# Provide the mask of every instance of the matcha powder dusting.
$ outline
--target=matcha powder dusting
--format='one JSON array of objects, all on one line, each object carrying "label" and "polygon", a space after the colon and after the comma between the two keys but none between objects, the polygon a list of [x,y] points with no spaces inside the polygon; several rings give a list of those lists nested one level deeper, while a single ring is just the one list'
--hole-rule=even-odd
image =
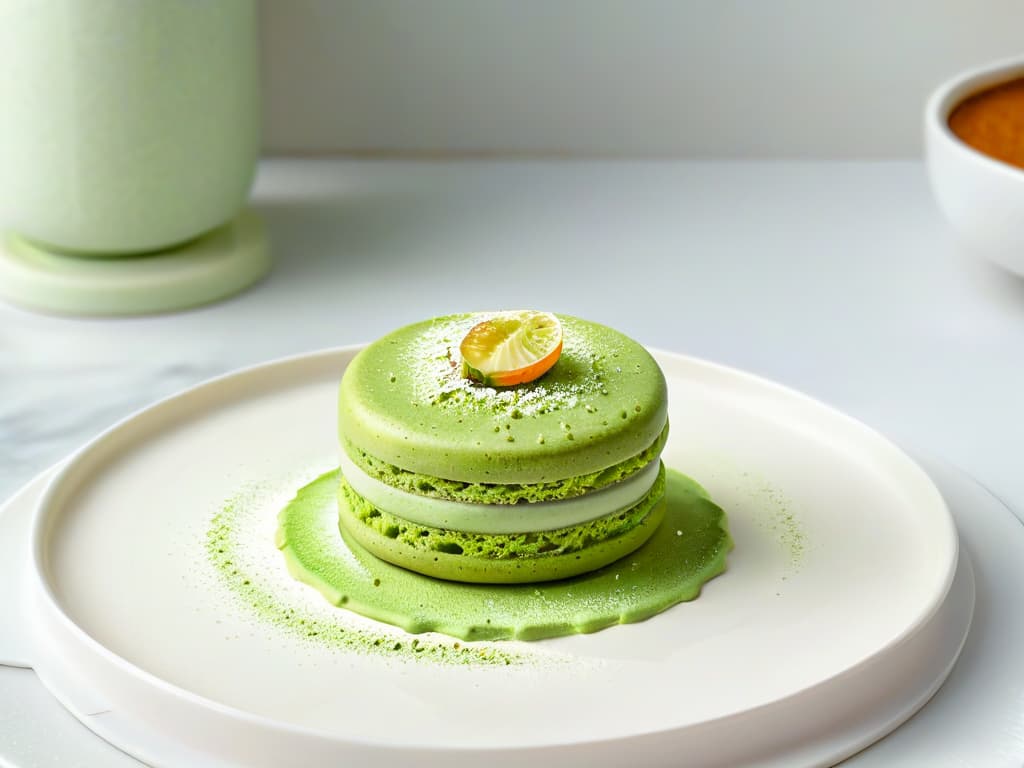
[{"label": "matcha powder dusting", "polygon": [[[504,666],[526,663],[558,664],[575,657],[502,641],[528,641],[597,631],[620,624],[643,621],[679,603],[697,598],[704,583],[724,571],[732,543],[725,514],[694,481],[672,470],[667,473],[665,519],[646,544],[626,559],[574,578],[533,584],[505,585],[468,584],[434,579],[386,563],[344,539],[338,525],[338,470],[331,470],[302,487],[291,500],[270,507],[267,493],[242,493],[226,503],[209,521],[205,551],[219,583],[225,585],[245,615],[306,641],[349,652],[370,653],[398,661],[425,660],[448,665]],[[276,516],[277,536],[266,526]]]},{"label": "matcha powder dusting", "polygon": [[468,643],[442,636],[413,636],[388,628],[376,631],[355,625],[348,614],[336,610],[317,611],[290,597],[287,591],[275,586],[275,581],[288,576],[267,567],[266,559],[253,549],[261,543],[275,561],[281,556],[273,547],[273,541],[251,542],[258,517],[266,512],[266,491],[253,490],[242,492],[230,499],[212,516],[206,533],[205,554],[219,581],[229,592],[237,608],[251,616],[254,621],[274,627],[289,635],[343,652],[378,655],[390,661],[405,662],[425,661],[444,665],[503,666],[524,663],[526,656],[485,643]]}]

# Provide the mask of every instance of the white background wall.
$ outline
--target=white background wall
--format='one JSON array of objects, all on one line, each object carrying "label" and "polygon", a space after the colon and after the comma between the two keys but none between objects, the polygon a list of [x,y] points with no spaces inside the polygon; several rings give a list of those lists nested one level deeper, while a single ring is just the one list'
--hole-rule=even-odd
[{"label": "white background wall", "polygon": [[1024,3],[1019,0],[476,0],[263,0],[265,149],[276,153],[551,154],[634,156],[907,156],[919,152],[919,114],[928,90],[959,69],[1024,51]]}]

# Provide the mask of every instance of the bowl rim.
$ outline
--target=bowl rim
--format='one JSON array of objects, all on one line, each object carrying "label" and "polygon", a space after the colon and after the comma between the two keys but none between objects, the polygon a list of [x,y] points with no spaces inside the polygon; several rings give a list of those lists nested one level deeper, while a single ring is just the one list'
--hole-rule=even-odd
[{"label": "bowl rim", "polygon": [[1024,77],[1024,55],[1018,54],[964,70],[942,82],[929,96],[924,112],[926,154],[931,154],[929,138],[942,141],[955,152],[972,162],[980,163],[995,172],[1015,179],[1019,182],[1024,182],[1024,169],[990,156],[972,147],[955,134],[949,126],[948,118],[954,108],[969,96],[1001,83]]}]

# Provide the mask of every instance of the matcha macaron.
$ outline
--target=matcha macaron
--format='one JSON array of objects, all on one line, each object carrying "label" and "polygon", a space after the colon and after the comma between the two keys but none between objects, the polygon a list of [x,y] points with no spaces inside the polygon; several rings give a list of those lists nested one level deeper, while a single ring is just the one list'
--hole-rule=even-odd
[{"label": "matcha macaron", "polygon": [[666,383],[658,364],[641,345],[609,327],[571,317],[526,311],[451,315],[404,327],[370,344],[355,357],[343,375],[338,402],[342,479],[339,491],[339,516],[342,533],[382,560],[437,578],[479,583],[519,583],[566,578],[603,567],[635,551],[655,532],[664,515],[665,472],[659,457],[667,435]]}]

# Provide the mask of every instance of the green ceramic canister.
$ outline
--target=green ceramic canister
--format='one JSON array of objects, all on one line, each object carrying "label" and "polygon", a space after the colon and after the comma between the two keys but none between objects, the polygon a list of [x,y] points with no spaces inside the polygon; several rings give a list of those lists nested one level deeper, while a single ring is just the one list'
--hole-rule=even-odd
[{"label": "green ceramic canister", "polygon": [[118,256],[165,250],[190,241],[230,221],[245,204],[259,152],[259,96],[257,19],[253,0],[0,0],[0,226],[46,250],[92,256]]}]

